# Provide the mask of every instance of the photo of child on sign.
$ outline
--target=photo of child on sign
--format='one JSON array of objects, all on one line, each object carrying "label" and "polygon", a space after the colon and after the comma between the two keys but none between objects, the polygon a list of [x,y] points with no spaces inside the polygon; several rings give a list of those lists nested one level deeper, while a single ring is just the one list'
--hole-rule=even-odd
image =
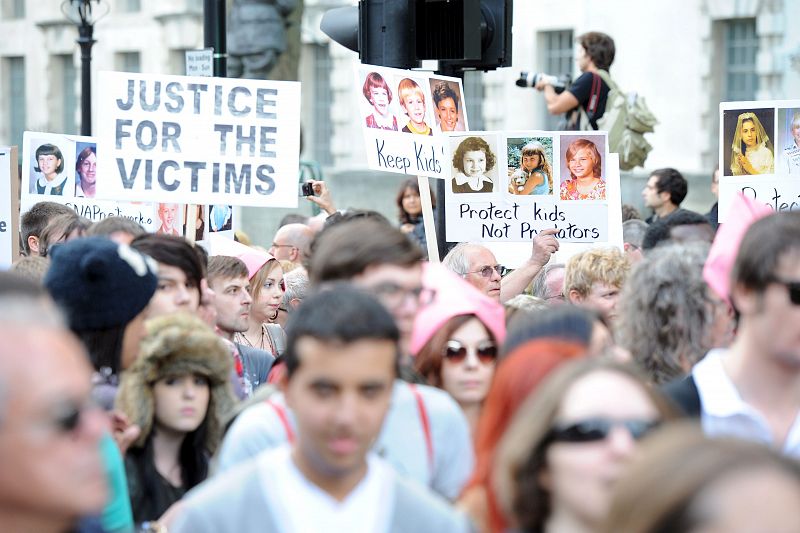
[{"label": "photo of child on sign", "polygon": [[453,176],[452,189],[454,193],[490,193],[494,191],[494,179],[489,173],[496,174],[494,171],[497,159],[495,153],[488,141],[480,137],[471,136],[464,138],[451,138],[451,142],[459,142],[455,150],[452,161],[453,169]]},{"label": "photo of child on sign", "polygon": [[508,159],[509,181],[508,192],[513,195],[548,195],[552,193],[553,186],[552,157],[552,149],[553,141],[552,137],[544,137],[540,138],[511,138],[508,142]]},{"label": "photo of child on sign", "polygon": [[402,129],[403,132],[421,135],[433,135],[432,130],[426,122],[426,104],[425,95],[422,89],[418,83],[410,78],[404,78],[399,82],[398,89],[398,96],[400,105],[408,117],[408,122]]},{"label": "photo of child on sign", "polygon": [[393,97],[391,89],[381,74],[377,72],[370,72],[366,77],[363,86],[363,95],[372,107],[372,112],[365,119],[367,127],[394,131],[398,130],[397,118],[391,110],[390,105],[392,101]]},{"label": "photo of child on sign", "polygon": [[[587,137],[573,138],[565,135],[561,140],[562,146],[566,146],[562,159],[566,168],[562,170],[562,180],[560,188],[560,200],[606,200],[606,185],[603,177],[602,156],[604,146],[598,147],[597,143],[605,141],[602,136],[595,139]],[[564,176],[569,178],[564,180]]]}]

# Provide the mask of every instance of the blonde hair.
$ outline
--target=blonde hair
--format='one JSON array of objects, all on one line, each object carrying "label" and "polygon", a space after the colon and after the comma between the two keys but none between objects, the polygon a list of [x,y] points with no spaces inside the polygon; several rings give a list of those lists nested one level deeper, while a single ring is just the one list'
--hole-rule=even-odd
[{"label": "blonde hair", "polygon": [[259,296],[264,284],[270,273],[275,267],[282,268],[280,262],[273,258],[263,264],[252,278],[250,285],[250,292],[253,299],[255,302]]},{"label": "blonde hair", "polygon": [[572,256],[566,266],[564,285],[564,295],[569,294],[571,290],[576,290],[582,297],[589,294],[594,283],[601,283],[618,288],[622,286],[630,269],[630,263],[618,248],[593,248]]},{"label": "blonde hair", "polygon": [[400,104],[405,110],[405,99],[412,94],[417,94],[422,100],[424,106],[425,104],[425,95],[420,86],[413,80],[409,78],[403,78],[398,85],[398,93],[400,100]]}]

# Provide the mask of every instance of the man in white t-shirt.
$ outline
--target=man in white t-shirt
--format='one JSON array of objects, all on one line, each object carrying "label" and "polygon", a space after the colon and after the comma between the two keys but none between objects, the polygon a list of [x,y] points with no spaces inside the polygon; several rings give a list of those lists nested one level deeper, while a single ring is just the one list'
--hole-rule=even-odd
[{"label": "man in white t-shirt", "polygon": [[291,437],[292,444],[271,450],[224,473],[193,490],[187,496],[171,530],[180,533],[260,533],[310,531],[387,532],[398,531],[467,532],[469,523],[443,500],[420,485],[402,478],[387,462],[370,452],[389,408],[394,381],[397,376],[399,332],[390,314],[372,297],[350,286],[337,285],[305,300],[287,325],[286,374],[282,386],[286,402],[294,415],[296,430]]}]

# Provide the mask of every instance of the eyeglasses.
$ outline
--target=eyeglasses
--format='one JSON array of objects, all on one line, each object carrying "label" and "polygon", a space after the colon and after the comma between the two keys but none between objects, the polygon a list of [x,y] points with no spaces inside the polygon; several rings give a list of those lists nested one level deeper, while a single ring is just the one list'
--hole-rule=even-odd
[{"label": "eyeglasses", "polygon": [[566,424],[555,425],[548,433],[544,443],[562,442],[567,443],[584,443],[605,440],[609,435],[614,427],[624,426],[634,440],[638,440],[657,427],[660,423],[659,421],[630,419],[626,420],[615,420],[604,418],[591,418],[582,421]]},{"label": "eyeglasses", "polygon": [[387,308],[394,309],[410,298],[421,306],[429,305],[434,300],[436,292],[431,289],[420,287],[409,289],[394,283],[386,282],[369,287],[368,290],[382,302]]},{"label": "eyeglasses", "polygon": [[271,247],[276,248],[284,247],[295,248],[295,246],[294,245],[278,244],[273,242],[271,246]]},{"label": "eyeglasses", "polygon": [[478,273],[484,278],[490,278],[495,270],[502,278],[511,271],[504,266],[498,264],[493,266],[488,265],[483,267],[479,270],[467,272],[465,275],[474,273]]},{"label": "eyeglasses", "polygon": [[[466,358],[470,350],[465,346],[459,342],[454,340],[449,340],[446,345],[443,352],[444,358],[448,361],[455,364],[462,363]],[[498,354],[498,348],[493,342],[485,342],[478,345],[473,351],[481,363],[487,365],[495,362]]]},{"label": "eyeglasses", "polygon": [[772,278],[770,281],[773,283],[781,285],[785,287],[788,291],[790,300],[793,305],[800,305],[800,281],[787,281],[776,278]]}]

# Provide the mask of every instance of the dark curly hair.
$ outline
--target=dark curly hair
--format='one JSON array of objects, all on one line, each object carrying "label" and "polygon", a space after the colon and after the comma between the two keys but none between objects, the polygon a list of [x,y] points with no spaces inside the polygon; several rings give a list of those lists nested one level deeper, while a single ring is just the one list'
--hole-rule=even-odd
[{"label": "dark curly hair", "polygon": [[487,172],[494,168],[496,161],[496,157],[487,141],[479,137],[467,137],[460,143],[453,156],[453,167],[463,173],[463,159],[466,152],[471,151],[483,151],[486,155],[486,170]]}]

